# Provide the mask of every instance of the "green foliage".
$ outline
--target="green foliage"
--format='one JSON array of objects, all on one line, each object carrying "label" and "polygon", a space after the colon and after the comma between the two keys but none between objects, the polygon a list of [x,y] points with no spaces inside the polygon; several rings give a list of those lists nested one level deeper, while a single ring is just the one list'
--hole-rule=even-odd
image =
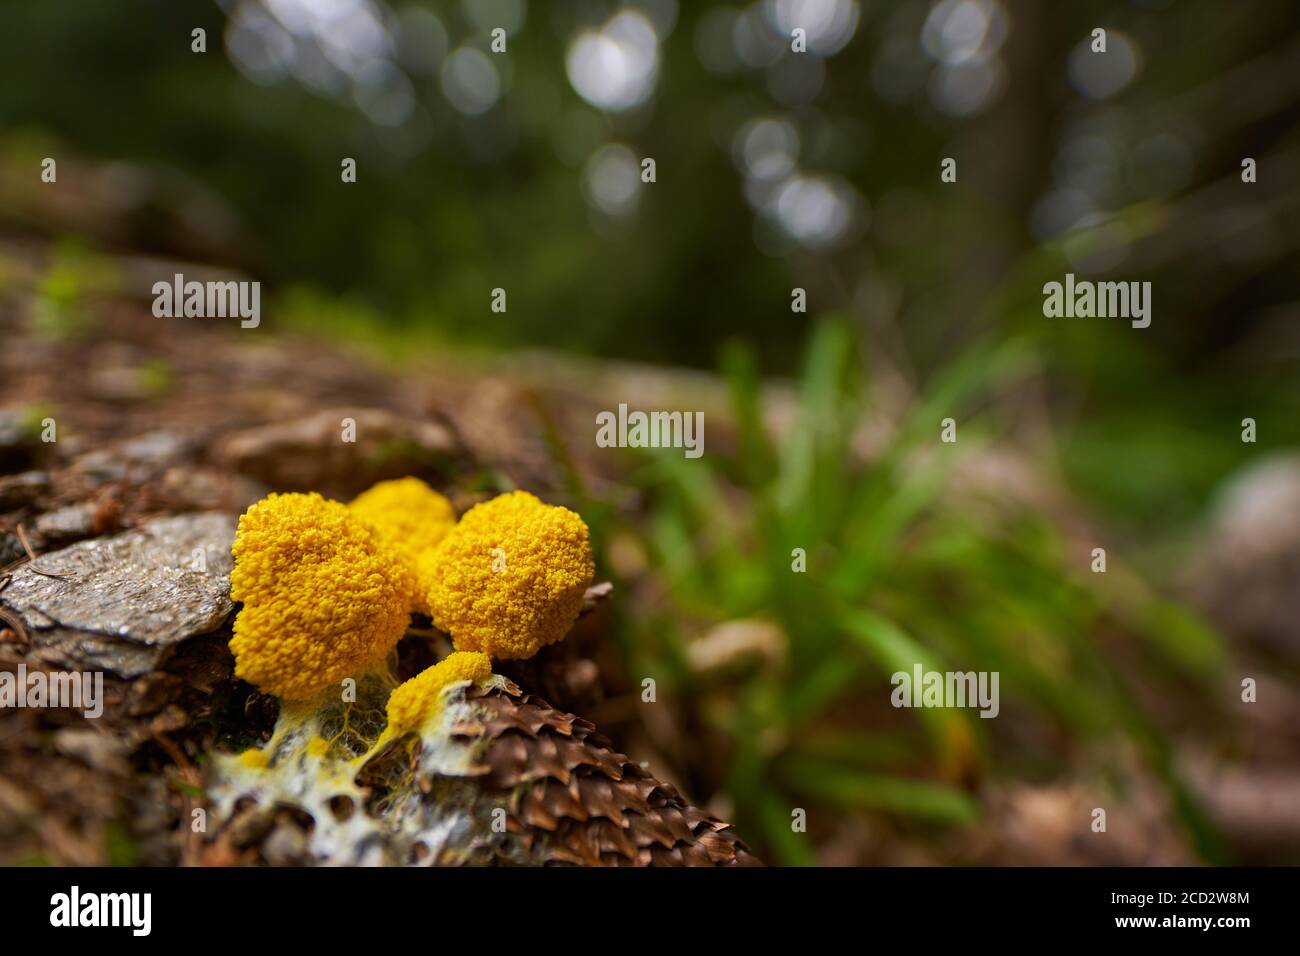
[{"label": "green foliage", "polygon": [[105,828],[106,853],[109,866],[122,867],[130,867],[138,865],[138,850],[125,825],[118,821],[114,820],[109,822]]},{"label": "green foliage", "polygon": [[[952,477],[1000,431],[990,397],[1018,386],[1038,366],[1034,351],[1023,339],[974,348],[936,377],[882,447],[863,461],[856,440],[871,408],[857,338],[848,323],[832,319],[819,323],[808,348],[795,422],[783,439],[775,441],[760,424],[758,366],[749,348],[734,343],[723,354],[738,428],[734,453],[719,452],[717,438],[704,458],[692,461],[668,452],[649,457],[635,483],[653,490],[642,534],[670,602],[633,629],[626,645],[640,673],[664,674],[702,704],[703,717],[730,742],[731,762],[725,785],[740,820],[767,837],[769,848],[785,863],[809,862],[812,842],[790,831],[790,811],[804,799],[841,812],[875,811],[938,825],[967,825],[978,817],[978,804],[966,787],[997,754],[998,772],[1011,774],[1062,760],[1060,753],[1019,754],[999,742],[995,723],[1021,721],[1079,744],[1121,733],[1137,743],[1176,792],[1176,802],[1209,855],[1213,838],[1171,771],[1162,739],[1101,647],[1101,632],[1115,628],[1136,640],[1156,670],[1194,684],[1209,680],[1225,656],[1221,641],[1191,612],[1151,593],[1112,562],[1108,575],[1095,575],[1069,561],[1059,532],[1028,509],[973,498]],[[784,663],[745,670],[723,694],[687,665],[689,641],[711,623],[755,617],[772,619],[789,639]],[[919,663],[927,670],[998,671],[1001,676],[1002,721],[981,721],[972,710],[928,708],[895,712],[888,705],[890,675]],[[940,421],[951,415],[961,423],[958,443],[939,442]],[[792,551],[806,550],[807,572],[792,571]]]},{"label": "green foliage", "polygon": [[32,307],[31,327],[37,336],[50,341],[61,341],[86,337],[93,331],[95,319],[86,301],[91,297],[116,292],[120,287],[121,281],[114,261],[77,240],[62,240],[54,245],[50,261],[39,281]]}]

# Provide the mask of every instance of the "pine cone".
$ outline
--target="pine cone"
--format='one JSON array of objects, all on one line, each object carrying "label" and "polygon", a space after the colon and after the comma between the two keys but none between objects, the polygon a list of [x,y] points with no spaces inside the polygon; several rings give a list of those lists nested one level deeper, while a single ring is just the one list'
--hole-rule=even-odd
[{"label": "pine cone", "polygon": [[598,865],[753,865],[759,862],[728,825],[686,802],[674,787],[663,782],[619,752],[589,722],[560,711],[509,683],[506,689],[471,688],[466,698],[479,702],[488,715],[482,723],[456,726],[454,734],[486,745],[478,769],[484,789],[508,802],[507,832],[512,838],[511,855],[521,852],[529,862]]}]

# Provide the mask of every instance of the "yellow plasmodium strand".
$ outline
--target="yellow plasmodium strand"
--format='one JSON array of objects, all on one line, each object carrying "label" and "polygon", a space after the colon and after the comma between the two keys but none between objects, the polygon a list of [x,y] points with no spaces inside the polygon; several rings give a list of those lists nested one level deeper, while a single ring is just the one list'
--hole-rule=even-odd
[{"label": "yellow plasmodium strand", "polygon": [[[411,578],[415,579],[421,554],[437,546],[456,523],[455,512],[449,500],[417,478],[407,477],[401,479],[379,482],[353,500],[348,506],[353,513],[374,528],[386,545],[395,551],[405,563]],[[427,614],[427,587],[416,587],[412,594],[412,607]]]},{"label": "yellow plasmodium strand", "polygon": [[566,508],[546,504],[528,492],[515,491],[472,507],[435,550],[422,560],[420,580],[428,585],[428,605],[435,625],[449,634],[458,651],[481,651],[496,659],[531,658],[541,647],[564,638],[578,616],[585,591],[593,579],[594,567],[588,529],[580,516]]},{"label": "yellow plasmodium strand", "polygon": [[415,587],[412,570],[371,527],[340,503],[312,494],[273,494],[251,506],[240,519],[233,548],[235,564],[231,577],[231,597],[244,605],[237,617],[230,646],[236,660],[236,675],[285,700],[306,701],[375,662],[382,660],[404,634],[409,623],[410,597]]},{"label": "yellow plasmodium strand", "polygon": [[479,684],[492,675],[491,662],[487,655],[479,652],[453,652],[441,661],[400,685],[392,692],[387,703],[387,726],[376,748],[388,740],[408,732],[417,732],[441,707],[443,690],[453,684],[468,680]]},{"label": "yellow plasmodium strand", "polygon": [[261,769],[266,767],[269,762],[269,756],[265,749],[251,748],[244,751],[239,754],[239,759],[242,765],[251,769]]}]

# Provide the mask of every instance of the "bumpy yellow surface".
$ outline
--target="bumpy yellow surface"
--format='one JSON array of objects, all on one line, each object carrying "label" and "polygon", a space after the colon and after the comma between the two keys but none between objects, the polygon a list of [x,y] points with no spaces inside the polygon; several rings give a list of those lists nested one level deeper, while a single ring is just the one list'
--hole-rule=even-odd
[{"label": "bumpy yellow surface", "polygon": [[387,655],[409,625],[409,601],[415,585],[410,567],[390,548],[385,546],[379,534],[344,505],[313,494],[273,494],[251,506],[240,520],[233,548],[235,564],[231,577],[231,597],[244,605],[235,622],[230,648],[236,657],[236,675],[286,700],[307,700]]},{"label": "bumpy yellow surface", "polygon": [[387,703],[387,727],[384,732],[385,739],[410,731],[415,731],[439,709],[443,689],[460,681],[468,680],[478,683],[487,679],[492,673],[490,660],[486,654],[475,652],[453,652],[444,659],[394,689]]},{"label": "bumpy yellow surface", "polygon": [[577,616],[595,571],[587,528],[580,516],[562,507],[547,505],[529,493],[516,490],[471,508],[427,560],[421,578],[429,584],[428,603],[435,625],[450,634],[458,651],[483,651],[495,659],[529,658],[541,647],[564,638]]},{"label": "bumpy yellow surface", "polygon": [[[455,523],[456,517],[451,502],[417,478],[408,477],[378,483],[354,499],[349,506],[353,513],[368,523],[379,533],[385,544],[397,552],[408,567],[412,580],[416,578],[420,555],[438,545]],[[427,614],[426,596],[428,588],[417,588],[412,595],[413,606]]]}]

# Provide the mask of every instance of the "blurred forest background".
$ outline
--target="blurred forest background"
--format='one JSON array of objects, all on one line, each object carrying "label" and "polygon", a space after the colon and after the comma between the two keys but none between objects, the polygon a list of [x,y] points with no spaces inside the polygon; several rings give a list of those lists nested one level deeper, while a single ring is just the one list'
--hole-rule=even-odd
[{"label": "blurred forest background", "polygon": [[[132,210],[123,232],[97,238],[244,267],[281,292],[272,323],[297,309],[311,325],[434,331],[450,342],[567,349],[710,368],[727,338],[747,337],[773,372],[792,372],[810,321],[789,311],[791,287],[808,289],[810,314],[842,310],[870,329],[876,361],[918,382],[976,338],[1027,329],[1049,350],[1052,392],[1073,412],[1063,463],[1087,491],[1141,523],[1187,518],[1244,449],[1212,423],[1269,417],[1260,445],[1293,443],[1300,426],[1289,414],[1296,348],[1296,183],[1300,37],[1293,3],[1137,2],[1099,5],[989,2],[760,2],[747,5],[496,0],[437,4],[331,0],[100,3],[6,4],[0,113],[10,190],[33,188],[18,171],[60,147],[111,162],[86,205],[24,220],[20,198],[6,195],[6,218],[27,229],[95,233],[95,202]],[[1140,335],[1113,322],[1043,322],[1038,289],[1067,270],[1154,282],[1155,323]],[[792,55],[784,36],[798,22],[808,28],[809,56]],[[174,38],[205,27],[210,53],[197,56]],[[1104,23],[1111,50],[1090,56],[1089,32]],[[341,157],[359,160],[356,189],[340,184]],[[508,288],[509,312],[488,312],[488,289]],[[486,54],[492,27],[507,29],[508,53]],[[1259,182],[1242,189],[1242,158],[1258,160]],[[958,183],[939,182],[941,158],[958,160]],[[640,183],[640,158],[655,158],[658,182]],[[1158,441],[1160,455],[1123,456]]]},{"label": "blurred forest background", "polygon": [[[5,242],[50,242],[43,295],[55,305],[77,294],[97,256],[127,253],[232,268],[264,282],[263,327],[367,344],[394,358],[545,356],[621,369],[667,366],[721,374],[730,409],[698,465],[668,455],[632,456],[618,482],[566,488],[596,530],[628,675],[661,674],[677,707],[673,728],[611,708],[600,726],[667,761],[688,791],[734,815],[764,852],[791,863],[995,858],[969,846],[917,850],[912,824],[967,825],[1002,806],[1010,829],[1055,816],[1038,789],[973,798],[988,773],[1063,788],[1115,757],[1081,743],[1120,729],[1151,771],[1199,860],[1288,853],[1276,819],[1231,850],[1178,743],[1180,732],[1207,733],[1235,703],[1241,671],[1227,660],[1252,653],[1292,688],[1300,659],[1300,563],[1300,479],[1300,11],[1291,0],[1067,3],[1013,0],[759,0],[749,3],[337,0],[49,0],[3,3],[0,34],[0,224]],[[1004,719],[930,713],[913,720],[863,704],[860,689],[917,660],[1003,671]],[[1044,319],[1041,286],[1065,274],[1153,283],[1151,328],[1111,319]],[[814,842],[790,835],[790,807],[820,805],[850,811],[810,826]],[[1249,767],[1253,730],[1239,728],[1202,749]],[[959,421],[961,454],[934,451],[941,418]],[[58,155],[61,190],[53,198],[36,175],[43,157]],[[1022,832],[1023,859],[1071,860]],[[807,548],[811,573],[790,582],[790,550]],[[1091,547],[1109,550],[1107,576],[1088,574]],[[339,181],[343,157],[357,159],[357,183]],[[808,53],[790,52],[792,28],[806,29]],[[492,288],[508,290],[508,312],[490,311]],[[791,312],[793,288],[807,290],[808,313]],[[957,160],[957,182],[940,182],[943,158]],[[1094,28],[1106,29],[1106,53],[1089,50]],[[506,53],[489,50],[495,27],[508,34]],[[207,53],[190,51],[196,27],[206,29]],[[1257,442],[1241,441],[1245,417],[1257,420]],[[655,159],[656,182],[641,182],[642,159]],[[1257,182],[1242,183],[1245,158],[1256,160]],[[629,383],[610,402],[638,397]]]}]

